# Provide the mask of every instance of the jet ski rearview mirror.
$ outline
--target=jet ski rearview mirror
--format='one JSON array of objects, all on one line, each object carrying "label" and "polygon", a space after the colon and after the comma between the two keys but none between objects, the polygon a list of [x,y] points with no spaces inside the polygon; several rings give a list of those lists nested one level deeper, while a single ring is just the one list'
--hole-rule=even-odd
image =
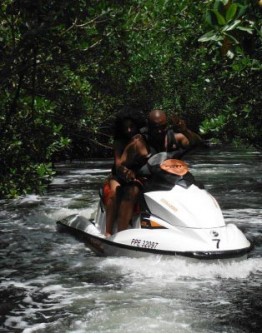
[{"label": "jet ski rearview mirror", "polygon": [[159,165],[168,158],[168,153],[166,152],[161,152],[159,153],[158,153],[150,157],[147,163],[150,167],[152,167],[158,165]]}]

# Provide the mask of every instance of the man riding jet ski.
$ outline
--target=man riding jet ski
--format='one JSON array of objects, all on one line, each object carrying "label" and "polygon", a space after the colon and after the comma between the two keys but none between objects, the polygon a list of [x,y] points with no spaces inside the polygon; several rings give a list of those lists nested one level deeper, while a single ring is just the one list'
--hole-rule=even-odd
[{"label": "man riding jet ski", "polygon": [[72,215],[56,223],[60,230],[72,232],[86,242],[87,246],[97,254],[103,256],[143,256],[153,254],[157,254],[206,260],[215,259],[223,259],[245,257],[251,248],[251,244],[240,230],[233,224],[225,224],[221,210],[215,198],[204,189],[197,184],[193,176],[189,171],[187,164],[180,160],[170,158],[169,153],[163,152],[151,157],[141,171],[141,175],[151,175],[140,202],[140,210],[135,211],[127,230],[117,231],[117,226],[109,239],[104,236],[106,225],[104,198],[102,193],[98,205],[96,215],[94,220],[78,215]]}]

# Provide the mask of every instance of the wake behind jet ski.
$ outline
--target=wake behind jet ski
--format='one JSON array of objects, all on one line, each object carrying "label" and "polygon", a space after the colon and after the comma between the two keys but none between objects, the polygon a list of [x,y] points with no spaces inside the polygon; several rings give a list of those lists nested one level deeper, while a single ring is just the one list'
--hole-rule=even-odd
[{"label": "wake behind jet ski", "polygon": [[139,204],[140,208],[133,216],[128,229],[117,233],[117,226],[115,226],[113,235],[105,239],[106,217],[103,192],[101,194],[94,220],[80,215],[72,215],[57,222],[58,230],[69,232],[81,238],[97,255],[106,256],[124,256],[137,257],[155,254],[184,257],[205,260],[246,257],[252,246],[243,233],[233,224],[226,224],[219,206],[216,200],[211,194],[195,181],[194,177],[189,171],[186,163],[176,159],[169,159],[168,153],[162,152],[151,157],[145,167],[141,169],[141,174],[150,176],[150,180],[146,186]]}]

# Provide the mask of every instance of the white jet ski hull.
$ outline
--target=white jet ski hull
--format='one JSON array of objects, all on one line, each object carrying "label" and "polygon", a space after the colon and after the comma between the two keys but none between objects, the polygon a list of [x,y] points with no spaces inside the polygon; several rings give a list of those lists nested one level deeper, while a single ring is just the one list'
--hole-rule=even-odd
[{"label": "white jet ski hull", "polygon": [[[99,201],[95,219],[93,221],[88,218],[78,215],[70,216],[57,222],[58,229],[68,231],[81,237],[96,254],[103,256],[142,256],[156,254],[170,256],[182,256],[188,258],[205,260],[238,258],[248,254],[252,247],[250,242],[235,224],[226,224],[221,210],[215,198],[207,191],[199,187],[190,173],[181,176],[161,174],[158,169],[156,175],[162,179],[153,178],[150,187],[145,188],[143,198],[140,202],[140,213],[134,214],[128,229],[118,232],[114,225],[112,237],[105,238],[106,218],[103,195]],[[154,175],[153,166],[157,166],[165,153],[160,153],[152,157],[151,162],[152,175]]]},{"label": "white jet ski hull", "polygon": [[[119,232],[114,236],[107,239],[99,231],[96,227],[94,222],[82,216],[76,215],[72,215],[57,222],[59,232],[68,232],[75,236],[82,241],[93,251],[100,256],[116,256],[139,257],[143,257],[152,255],[171,256],[181,257],[189,259],[205,260],[240,259],[247,258],[247,254],[252,248],[251,244],[247,239],[243,238],[242,248],[221,249],[219,244],[220,240],[215,237],[217,232],[212,229],[204,231],[205,235],[210,235],[210,245],[209,249],[201,249],[201,247],[194,249],[192,242],[188,250],[184,250],[186,245],[180,233],[172,232],[166,229],[157,228],[151,229],[137,229],[131,228],[125,231]],[[243,237],[242,232],[233,225],[236,233]],[[223,228],[217,229],[221,234]]]}]

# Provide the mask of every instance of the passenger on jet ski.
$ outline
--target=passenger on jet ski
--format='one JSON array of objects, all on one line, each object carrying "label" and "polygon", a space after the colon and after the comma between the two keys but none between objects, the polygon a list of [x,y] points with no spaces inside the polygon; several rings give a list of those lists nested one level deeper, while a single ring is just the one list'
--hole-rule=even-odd
[{"label": "passenger on jet ski", "polygon": [[[167,117],[165,112],[161,110],[154,110],[149,113],[148,123],[148,127],[141,130],[142,135],[138,136],[127,145],[124,150],[121,157],[121,164],[125,166],[131,166],[136,162],[146,161],[153,155],[160,152],[171,152],[170,157],[180,157],[186,153],[190,149],[196,146],[202,142],[200,137],[196,134],[188,129],[188,137],[182,133],[175,133],[172,129],[168,129],[167,124]],[[138,199],[139,191],[134,194],[136,195],[127,196],[129,201],[123,202],[128,205],[119,206],[117,224],[118,222],[118,231],[127,229],[130,219],[131,219],[135,202]],[[129,180],[133,182],[137,181],[137,176],[135,175]],[[128,204],[132,202],[132,207]]]},{"label": "passenger on jet ski", "polygon": [[[104,188],[104,194],[106,193],[106,236],[109,237],[112,233],[112,226],[117,216],[117,221],[124,221],[132,216],[134,206],[140,191],[140,187],[141,185],[136,182],[129,182],[135,179],[135,170],[140,168],[145,161],[140,162],[129,157],[128,165],[125,161],[121,160],[122,155],[125,148],[129,143],[134,143],[141,127],[145,125],[144,115],[136,109],[127,108],[117,114],[115,121],[114,130],[115,133],[113,146],[114,150],[114,163],[111,174],[106,181]],[[121,200],[119,204],[117,201],[117,193],[121,192]],[[118,215],[118,204],[120,209]]]}]

